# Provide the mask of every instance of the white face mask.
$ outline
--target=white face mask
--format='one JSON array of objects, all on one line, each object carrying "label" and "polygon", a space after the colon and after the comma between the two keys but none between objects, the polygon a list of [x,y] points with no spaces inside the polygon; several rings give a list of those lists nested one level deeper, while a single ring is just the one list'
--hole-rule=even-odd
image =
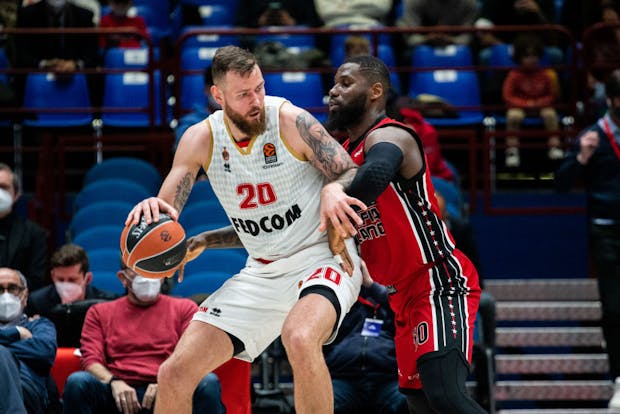
[{"label": "white face mask", "polygon": [[13,203],[13,198],[11,194],[6,190],[4,189],[0,189],[0,214],[6,213],[10,211],[12,207]]},{"label": "white face mask", "polygon": [[22,311],[22,306],[20,298],[14,295],[7,292],[0,295],[0,321],[5,322],[10,322],[14,320],[21,315]]},{"label": "white face mask", "polygon": [[150,302],[154,301],[157,297],[160,291],[161,287],[161,281],[158,279],[152,279],[143,277],[138,275],[133,280],[131,284],[131,288],[133,292],[138,299],[143,302]]},{"label": "white face mask", "polygon": [[71,282],[55,282],[54,284],[57,291],[61,299],[61,303],[65,304],[74,302],[82,298],[84,291],[84,285]]}]

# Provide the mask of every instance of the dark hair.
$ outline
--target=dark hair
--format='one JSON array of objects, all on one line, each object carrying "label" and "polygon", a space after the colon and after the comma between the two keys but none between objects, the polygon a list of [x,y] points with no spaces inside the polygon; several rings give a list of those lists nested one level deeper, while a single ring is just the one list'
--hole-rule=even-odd
[{"label": "dark hair", "polygon": [[349,63],[357,64],[359,66],[359,70],[371,85],[377,82],[382,83],[385,98],[387,99],[388,93],[391,87],[390,74],[389,69],[382,60],[370,55],[361,55],[348,58],[342,64]]},{"label": "dark hair", "polygon": [[19,180],[17,176],[14,172],[7,164],[0,162],[0,171],[6,171],[12,175],[12,183],[14,190],[15,193],[18,194],[20,189],[19,186]]},{"label": "dark hair", "polygon": [[212,70],[211,66],[207,66],[204,71],[203,74],[203,78],[205,87],[212,85],[213,85],[213,81]]},{"label": "dark hair", "polygon": [[542,58],[545,52],[545,47],[543,42],[539,36],[528,34],[524,34],[516,37],[513,43],[513,59],[515,63],[519,64],[523,57],[533,55]]},{"label": "dark hair", "polygon": [[65,244],[52,254],[51,261],[51,268],[71,266],[78,264],[81,264],[80,269],[83,273],[87,273],[89,270],[89,259],[87,253],[81,246],[74,244]]},{"label": "dark hair", "polygon": [[257,59],[251,52],[236,46],[226,46],[217,49],[212,62],[211,70],[214,83],[220,81],[227,73],[232,71],[241,75],[246,75],[250,73],[257,64]]},{"label": "dark hair", "polygon": [[616,97],[620,97],[620,69],[615,69],[607,78],[605,85],[606,91],[606,96],[610,98]]}]

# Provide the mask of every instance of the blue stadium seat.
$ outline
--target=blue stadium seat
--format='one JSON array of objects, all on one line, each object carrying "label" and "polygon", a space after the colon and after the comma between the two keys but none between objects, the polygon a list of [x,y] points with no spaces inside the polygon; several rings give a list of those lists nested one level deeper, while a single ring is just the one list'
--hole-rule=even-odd
[{"label": "blue stadium seat", "polygon": [[[127,292],[118,277],[116,271],[109,271],[97,270],[93,272],[93,278],[91,284],[93,286],[103,290],[121,295],[125,294]],[[117,271],[119,266],[117,264]]]},{"label": "blue stadium seat", "polygon": [[[136,128],[147,128],[150,124],[150,116],[149,111],[152,104],[154,108],[154,123],[157,127],[162,125],[161,107],[160,72],[156,70],[153,75],[153,95],[150,88],[149,75],[145,72],[134,72],[130,71],[122,73],[109,73],[105,75],[103,101],[103,109],[102,120],[104,126]],[[136,112],[123,112],[119,110],[128,110],[135,107]]]},{"label": "blue stadium seat", "polygon": [[204,272],[195,273],[185,278],[182,283],[177,283],[173,289],[172,293],[176,296],[189,297],[200,294],[210,294],[222,286],[232,275],[226,272],[208,271],[202,271]]},{"label": "blue stadium seat", "polygon": [[[239,39],[237,35],[229,34],[202,34],[194,36],[188,36],[182,44],[182,48],[213,48],[213,55],[218,47],[229,45],[239,45]],[[179,35],[183,35],[192,30],[204,30],[204,26],[185,26]],[[210,29],[234,29],[235,27],[231,25],[221,25],[217,26],[210,26]]]},{"label": "blue stadium seat", "polygon": [[191,192],[185,206],[186,208],[189,206],[199,202],[217,200],[217,198],[211,185],[208,180],[201,180],[196,182],[195,182]]},{"label": "blue stadium seat", "polygon": [[473,66],[473,58],[471,50],[467,45],[450,45],[443,47],[434,47],[427,45],[420,45],[414,48],[412,59],[412,65],[417,68],[427,67],[442,68],[451,68],[463,66]]},{"label": "blue stadium seat", "polygon": [[84,74],[75,74],[64,77],[58,77],[52,73],[31,73],[26,76],[26,81],[23,104],[24,108],[35,111],[36,119],[26,119],[23,124],[35,127],[73,127],[90,125],[92,121],[92,114],[88,112],[45,112],[40,110],[48,108],[89,108],[91,104],[86,78]]},{"label": "blue stadium seat", "polygon": [[205,230],[227,226],[231,224],[223,208],[217,200],[211,200],[207,201],[202,201],[189,204],[183,209],[179,217],[179,222],[183,227],[188,235],[194,235]]},{"label": "blue stadium seat", "polygon": [[209,26],[234,25],[236,18],[236,8],[225,4],[219,4],[212,2],[208,4],[198,6],[198,10],[204,26]]},{"label": "blue stadium seat", "polygon": [[315,108],[311,113],[321,121],[325,119],[326,113],[319,110],[325,107],[323,101],[324,95],[321,77],[319,73],[291,72],[273,73],[266,73],[263,75],[265,82],[265,88],[268,95],[280,96],[289,100],[295,105],[306,109]]},{"label": "blue stadium seat", "polygon": [[[149,51],[147,47],[143,47],[139,48],[110,48],[105,51],[104,58],[104,67],[110,69],[146,69],[148,66]],[[154,57],[154,61],[157,61],[158,57],[157,56],[159,49],[153,49]]]},{"label": "blue stadium seat", "polygon": [[[9,62],[6,53],[5,48],[0,48],[0,69],[9,69]],[[8,84],[9,78],[8,73],[4,72],[6,73],[0,73],[0,83]]]},{"label": "blue stadium seat", "polygon": [[[266,34],[262,34],[255,36],[255,42],[256,44],[264,42],[278,42],[285,46],[290,51],[293,53],[298,53],[298,52],[316,47],[316,42],[313,34],[301,34],[279,33],[275,31],[272,33]],[[282,30],[293,29],[304,29],[308,26],[284,26],[277,28]]]},{"label": "blue stadium seat", "polygon": [[100,272],[117,272],[120,268],[120,249],[118,248],[101,248],[88,251],[87,252],[89,260],[89,268],[93,273]]},{"label": "blue stadium seat", "polygon": [[135,204],[144,199],[152,195],[142,184],[139,184],[132,180],[123,178],[110,178],[95,181],[83,187],[76,196],[74,204],[74,212],[86,206],[96,202],[107,201],[123,201]]},{"label": "blue stadium seat", "polygon": [[162,178],[159,172],[153,165],[142,159],[131,157],[116,157],[114,158],[104,159],[103,162],[94,165],[87,171],[84,182],[85,186],[101,179],[118,178],[131,180],[144,186],[146,190],[152,194],[156,194],[162,182]]},{"label": "blue stadium seat", "polygon": [[99,226],[107,226],[111,225],[124,226],[125,221],[134,204],[118,201],[107,201],[90,204],[81,209],[74,214],[69,224],[72,239],[76,237],[83,231]]},{"label": "blue stadium seat", "polygon": [[459,117],[453,118],[427,118],[428,122],[435,126],[455,126],[478,125],[482,123],[483,118],[483,114],[480,109],[481,103],[479,81],[476,73],[472,71],[460,70],[437,70],[433,71],[412,73],[409,89],[409,96],[414,97],[420,94],[430,94],[440,97],[456,107],[461,106],[468,106],[473,108],[465,109],[457,109]]},{"label": "blue stadium seat", "polygon": [[239,272],[245,265],[248,256],[246,251],[241,249],[205,249],[195,260],[188,262],[185,268],[185,275],[191,278],[191,275],[205,271],[213,271],[224,272],[231,276]]},{"label": "blue stadium seat", "polygon": [[154,44],[158,44],[158,41],[171,35],[171,24],[169,11],[160,10],[160,5],[155,4],[158,2],[153,2],[150,4],[137,4],[132,7],[128,13],[131,16],[140,16],[144,18],[150,36]]},{"label": "blue stadium seat", "polygon": [[185,47],[181,54],[181,70],[199,70],[202,72],[196,73],[182,73],[180,79],[181,85],[180,100],[182,110],[191,110],[196,105],[207,106],[205,91],[204,75],[203,73],[206,68],[210,66],[216,50],[216,47]]},{"label": "blue stadium seat", "polygon": [[78,234],[72,239],[72,243],[76,244],[82,247],[87,251],[90,251],[98,249],[119,249],[119,244],[120,236],[124,227],[122,223],[121,224],[107,225],[99,226],[84,230]]},{"label": "blue stadium seat", "polygon": [[[349,34],[336,34],[331,36],[329,55],[332,65],[332,66],[337,67],[344,61],[344,45]],[[388,33],[378,34],[378,45],[385,45],[391,47],[390,35]],[[361,34],[357,33],[354,35],[360,35],[367,38],[371,46],[372,51],[374,42],[372,34]],[[343,29],[350,28],[347,26],[339,27],[339,29]],[[351,29],[355,29],[355,27],[350,27]]]}]

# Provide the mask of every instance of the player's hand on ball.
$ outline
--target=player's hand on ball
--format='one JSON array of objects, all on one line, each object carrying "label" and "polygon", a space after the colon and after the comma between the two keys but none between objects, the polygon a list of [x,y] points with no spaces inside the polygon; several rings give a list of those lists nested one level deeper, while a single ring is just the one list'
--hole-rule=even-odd
[{"label": "player's hand on ball", "polygon": [[151,197],[144,200],[139,203],[130,211],[126,220],[125,225],[133,223],[136,224],[140,222],[140,219],[143,215],[148,225],[153,221],[157,222],[159,219],[159,214],[162,213],[168,214],[174,221],[178,220],[179,213],[175,208],[160,198],[156,197]]},{"label": "player's hand on ball", "polygon": [[346,247],[345,240],[342,236],[340,232],[330,223],[327,224],[327,229],[329,244],[330,249],[336,260],[340,265],[345,272],[352,276],[354,268],[354,265],[351,257]]},{"label": "player's hand on ball", "polygon": [[206,246],[206,242],[204,238],[201,234],[194,236],[187,239],[187,251],[185,256],[178,269],[178,282],[181,283],[184,277],[184,269],[186,264],[191,261],[195,259],[205,250]]}]

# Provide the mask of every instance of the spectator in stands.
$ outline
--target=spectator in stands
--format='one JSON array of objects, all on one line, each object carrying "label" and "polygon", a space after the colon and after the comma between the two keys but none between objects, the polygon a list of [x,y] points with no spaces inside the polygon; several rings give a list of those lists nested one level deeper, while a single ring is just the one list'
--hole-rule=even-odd
[{"label": "spectator in stands", "polygon": [[47,243],[48,233],[35,223],[25,218],[20,217],[14,210],[15,205],[20,195],[19,179],[7,164],[0,163],[0,267],[8,267],[18,270],[25,275],[32,289],[36,289],[44,285],[44,281],[47,270],[48,250]]},{"label": "spectator in stands", "polygon": [[598,281],[599,293],[602,306],[602,326],[608,354],[610,375],[615,382],[615,391],[609,403],[610,408],[620,409],[620,69],[615,69],[606,82],[608,112],[578,136],[573,147],[567,154],[555,177],[557,189],[566,192],[578,178],[582,178],[588,201],[587,205],[589,253],[593,272]]},{"label": "spectator in stands", "polygon": [[[414,29],[437,26],[473,26],[478,14],[477,0],[403,0],[403,13],[397,24],[401,27]],[[413,47],[422,44],[439,47],[455,44],[470,45],[472,33],[456,33],[433,31],[428,33],[416,33],[406,35],[408,46]]]},{"label": "spectator in stands", "polygon": [[547,140],[548,156],[551,160],[561,159],[564,155],[559,137],[557,133],[559,125],[557,113],[553,105],[558,95],[557,77],[553,77],[549,69],[542,68],[539,64],[544,51],[544,46],[537,36],[521,35],[514,42],[514,58],[519,67],[511,70],[504,81],[502,91],[503,99],[508,108],[506,116],[507,130],[510,134],[506,137],[505,163],[506,167],[520,167],[519,139],[517,133],[526,117],[538,115],[542,118],[545,130],[550,134]]},{"label": "spectator in stands", "polygon": [[258,27],[273,26],[298,26],[319,27],[321,23],[312,1],[296,0],[283,0],[279,1],[261,0],[240,0],[239,3],[236,24],[237,26],[254,28]]},{"label": "spectator in stands", "polygon": [[[100,25],[101,28],[136,28],[142,36],[148,37],[146,22],[142,16],[128,16],[128,12],[132,4],[132,0],[110,0],[109,5],[111,11],[102,17]],[[112,35],[101,35],[99,42],[99,46],[104,49],[112,47],[131,48],[135,48],[143,46],[142,37],[129,34],[114,34]]]},{"label": "spectator in stands", "polygon": [[[118,410],[124,413],[152,412],[158,389],[157,374],[159,367],[172,352],[183,332],[197,310],[197,305],[189,299],[169,297],[160,293],[162,280],[145,278],[138,275],[122,263],[117,275],[127,290],[127,296],[108,302],[94,305],[88,310],[81,338],[82,366],[85,371],[74,373],[68,378],[63,394],[64,414],[83,414],[102,411],[107,412]],[[206,413],[223,414],[225,410],[221,400],[221,386],[215,374],[211,373],[202,379],[196,389],[193,402],[195,413]]]},{"label": "spectator in stands", "polygon": [[175,134],[176,138],[175,143],[175,148],[184,132],[192,125],[205,119],[212,113],[221,108],[220,106],[211,95],[210,89],[213,84],[213,82],[210,65],[204,71],[203,75],[204,79],[204,93],[206,98],[207,104],[206,106],[200,105],[195,105],[193,111],[181,117],[179,123],[175,129]]},{"label": "spectator in stands", "polygon": [[395,332],[394,315],[389,305],[387,288],[373,281],[368,272],[364,271],[364,279],[359,298],[347,314],[333,343],[324,347],[324,353],[327,365],[331,375],[334,394],[334,414],[372,414],[376,413],[387,414],[405,414],[409,413],[405,396],[399,392],[398,377],[398,370],[396,361],[394,339]]},{"label": "spectator in stands", "polygon": [[58,345],[62,347],[79,347],[82,326],[86,312],[89,306],[97,302],[111,300],[117,298],[116,294],[99,289],[91,285],[93,276],[89,269],[89,259],[85,250],[80,246],[73,244],[64,244],[51,256],[51,279],[53,284],[38,289],[30,295],[26,310],[27,314],[43,316],[52,320],[56,327]]},{"label": "spectator in stands", "polygon": [[48,404],[48,395],[46,384],[57,351],[56,334],[53,323],[46,318],[34,317],[29,317],[23,312],[28,298],[28,286],[27,281],[23,274],[15,269],[4,267],[0,269],[0,387],[2,394],[0,401],[0,412],[15,414],[33,414],[44,413]]},{"label": "spectator in stands", "polygon": [[331,0],[314,0],[314,4],[317,12],[325,27],[351,26],[356,28],[386,25],[390,25],[389,17],[393,7],[393,0],[378,0],[371,2],[363,0],[352,0],[344,2],[339,2]]},{"label": "spectator in stands", "polygon": [[400,109],[399,114],[405,123],[411,126],[418,134],[422,142],[425,155],[426,155],[431,176],[439,177],[451,182],[455,182],[456,178],[454,173],[450,168],[442,155],[437,130],[431,124],[427,122],[419,111],[411,108],[404,107]]}]

